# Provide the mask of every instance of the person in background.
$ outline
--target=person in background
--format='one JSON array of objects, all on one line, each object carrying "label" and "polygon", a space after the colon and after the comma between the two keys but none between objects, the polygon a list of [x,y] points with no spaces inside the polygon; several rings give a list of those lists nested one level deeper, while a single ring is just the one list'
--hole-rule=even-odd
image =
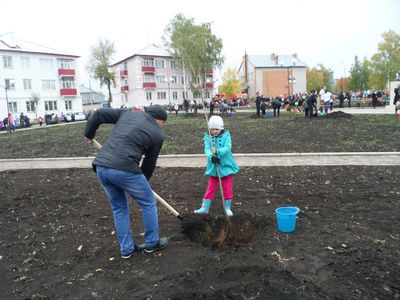
[{"label": "person in background", "polygon": [[259,92],[256,92],[256,98],[255,102],[256,106],[256,114],[259,118],[260,114],[261,106],[262,96],[259,95]]},{"label": "person in background", "polygon": [[277,96],[272,102],[273,114],[274,117],[279,117],[280,115],[280,109],[282,105],[281,98]]},{"label": "person in background", "polygon": [[310,118],[314,116],[314,110],[317,114],[317,105],[316,107],[317,101],[317,97],[315,91],[316,90],[311,90],[311,96],[310,94],[307,100],[309,107],[309,114]]},{"label": "person in background", "polygon": [[15,132],[14,121],[13,117],[11,113],[9,113],[7,119],[7,132],[11,133],[14,132]]},{"label": "person in background", "polygon": [[352,97],[350,92],[346,92],[346,97],[348,101],[348,107],[351,107],[351,99]]},{"label": "person in background", "polygon": [[[398,84],[398,85],[394,90],[394,99],[393,104],[394,104],[396,109],[395,110],[395,111],[397,115],[398,108],[396,107],[400,106],[398,104],[400,101],[400,84]],[[400,75],[400,72],[399,73]]]},{"label": "person in background", "polygon": [[309,116],[310,106],[308,101],[304,100],[303,99],[302,105],[303,111],[304,109],[305,117],[308,117]]},{"label": "person in background", "polygon": [[323,94],[324,108],[326,114],[332,111],[330,109],[331,107],[331,100],[332,94],[325,89]]},{"label": "person in background", "polygon": [[339,107],[342,108],[344,107],[344,103],[345,97],[343,92],[344,91],[340,92],[339,97]]},{"label": "person in background", "polygon": [[[101,124],[115,124],[112,132],[92,163],[101,184],[109,199],[112,209],[116,231],[122,258],[128,258],[135,254],[143,251],[149,253],[163,249],[168,245],[167,237],[159,238],[157,204],[148,180],[151,178],[155,168],[158,156],[163,144],[164,136],[162,129],[167,119],[167,112],[159,105],[152,105],[146,109],[146,112],[123,109],[99,109],[92,113],[86,124],[84,135],[85,141],[90,144],[95,136],[97,130]],[[130,226],[130,217],[128,200],[126,194],[130,195],[139,205],[141,209],[144,228],[144,245],[135,245]]]},{"label": "person in background", "polygon": [[[203,140],[204,144],[204,152],[207,158],[207,163],[205,175],[209,177],[208,185],[202,201],[202,206],[193,212],[196,214],[208,214],[214,196],[219,183],[219,174],[221,178],[226,213],[229,217],[234,215],[233,214],[231,207],[233,196],[233,175],[239,171],[239,168],[232,154],[232,145],[230,133],[224,130],[224,126],[223,119],[219,116],[211,116],[208,123],[209,132],[205,132]],[[218,175],[217,168],[219,168],[219,173]]]}]

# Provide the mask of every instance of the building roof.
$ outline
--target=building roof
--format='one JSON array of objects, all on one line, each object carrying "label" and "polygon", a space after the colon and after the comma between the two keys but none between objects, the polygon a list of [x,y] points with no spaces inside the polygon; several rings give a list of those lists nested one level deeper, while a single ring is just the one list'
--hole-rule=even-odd
[{"label": "building roof", "polygon": [[36,53],[54,55],[64,56],[68,56],[78,58],[79,56],[69,53],[65,51],[59,50],[31,42],[16,38],[13,33],[0,34],[0,51],[22,52],[27,53]]},{"label": "building roof", "polygon": [[254,67],[258,68],[262,68],[285,67],[294,67],[292,66],[301,67],[306,67],[307,65],[302,61],[298,58],[297,54],[289,55],[280,55],[282,54],[277,55],[273,53],[274,54],[268,55],[248,55],[248,59],[249,61]]},{"label": "building roof", "polygon": [[135,53],[125,58],[119,60],[113,64],[111,65],[114,66],[126,60],[136,56],[144,56],[163,57],[172,57],[171,53],[168,50],[161,46],[154,44],[150,44],[145,47],[139,50]]},{"label": "building roof", "polygon": [[79,85],[79,90],[81,97],[82,95],[82,100],[83,104],[90,104],[92,101],[93,99],[93,103],[101,103],[105,101],[106,101],[106,96],[102,93],[86,87],[83,85]]}]

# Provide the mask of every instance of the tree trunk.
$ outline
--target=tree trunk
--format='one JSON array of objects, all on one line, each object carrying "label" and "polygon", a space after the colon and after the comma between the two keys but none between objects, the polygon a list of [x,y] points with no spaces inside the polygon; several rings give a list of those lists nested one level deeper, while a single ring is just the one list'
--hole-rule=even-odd
[{"label": "tree trunk", "polygon": [[107,84],[109,95],[108,103],[109,107],[110,109],[111,107],[112,99],[111,86],[111,82],[109,81],[108,80]]}]

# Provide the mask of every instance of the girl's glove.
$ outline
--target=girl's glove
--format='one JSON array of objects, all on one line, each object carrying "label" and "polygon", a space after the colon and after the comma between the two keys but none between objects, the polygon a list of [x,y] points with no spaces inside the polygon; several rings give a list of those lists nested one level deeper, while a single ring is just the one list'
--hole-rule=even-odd
[{"label": "girl's glove", "polygon": [[220,159],[216,156],[212,156],[211,159],[211,161],[215,164],[219,164],[220,163]]}]

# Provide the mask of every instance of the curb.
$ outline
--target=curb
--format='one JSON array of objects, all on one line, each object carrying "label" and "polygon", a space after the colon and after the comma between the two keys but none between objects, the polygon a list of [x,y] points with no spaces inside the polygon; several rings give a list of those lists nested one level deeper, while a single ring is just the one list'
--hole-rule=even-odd
[{"label": "curb", "polygon": [[[400,152],[344,152],[334,153],[329,152],[325,153],[263,153],[235,154],[234,156],[241,167],[296,166],[343,166],[347,165],[370,166],[395,166],[400,165]],[[91,164],[94,157],[61,157],[59,158],[40,158],[4,159],[0,159],[0,171],[28,169],[52,169],[75,168],[91,168]],[[181,167],[204,168],[206,164],[206,157],[202,154],[179,154],[177,155],[160,155],[157,164],[158,167]]]}]

